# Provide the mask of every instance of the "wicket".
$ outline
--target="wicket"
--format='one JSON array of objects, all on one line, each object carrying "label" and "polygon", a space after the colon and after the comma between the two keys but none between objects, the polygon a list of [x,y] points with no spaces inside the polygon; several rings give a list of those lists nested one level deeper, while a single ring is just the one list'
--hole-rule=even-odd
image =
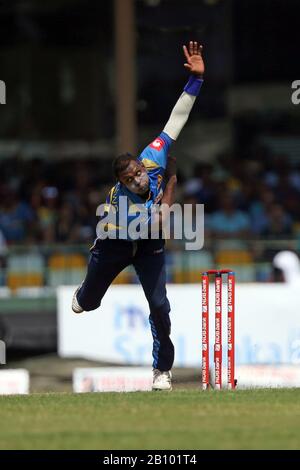
[{"label": "wicket", "polygon": [[234,389],[236,386],[236,381],[234,377],[235,373],[235,345],[234,326],[235,304],[235,273],[227,268],[223,270],[209,270],[202,273],[202,387],[204,391],[209,388],[210,381],[209,372],[209,275],[215,275],[215,337],[214,352],[215,374],[215,389],[222,389],[222,275],[227,275],[227,287],[228,295],[227,304],[228,308],[227,327],[227,379],[228,389]]}]

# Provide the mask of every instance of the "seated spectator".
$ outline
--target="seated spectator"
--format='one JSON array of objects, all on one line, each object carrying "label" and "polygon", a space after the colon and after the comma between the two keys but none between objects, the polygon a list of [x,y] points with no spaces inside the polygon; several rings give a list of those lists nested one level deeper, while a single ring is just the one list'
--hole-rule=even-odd
[{"label": "seated spectator", "polygon": [[267,220],[267,225],[265,229],[262,233],[264,237],[271,239],[276,239],[280,238],[283,239],[292,235],[292,219],[288,213],[284,209],[282,205],[275,203],[269,209]]},{"label": "seated spectator", "polygon": [[208,218],[206,217],[208,227],[212,236],[219,238],[241,238],[246,236],[249,234],[250,226],[250,219],[248,214],[236,209],[233,199],[230,193],[225,193],[220,200],[220,205],[221,209],[212,213]]},{"label": "seated spectator", "polygon": [[216,209],[216,198],[215,183],[212,177],[213,166],[207,163],[198,163],[194,168],[192,177],[186,180],[183,186],[183,197],[193,197],[197,198],[197,202],[205,205],[207,214],[211,212]]},{"label": "seated spectator", "polygon": [[1,230],[0,231],[0,260],[2,256],[6,255],[8,250],[7,247],[6,241],[4,236]]},{"label": "seated spectator", "polygon": [[41,194],[42,196],[41,201],[41,205],[37,209],[37,214],[39,227],[42,234],[42,239],[48,243],[55,242],[55,226],[57,218],[58,195],[58,191],[56,187],[46,186],[42,188]]},{"label": "seated spectator", "polygon": [[16,191],[7,186],[3,186],[0,197],[0,230],[2,231],[7,243],[24,242],[31,231],[34,220],[34,213],[28,204],[24,201],[20,200]]},{"label": "seated spectator", "polygon": [[253,233],[257,235],[261,235],[266,229],[268,224],[268,216],[269,210],[275,202],[275,193],[264,184],[262,184],[258,189],[256,198],[251,201],[249,209],[249,214],[251,218],[251,229]]},{"label": "seated spectator", "polygon": [[76,241],[76,234],[78,227],[74,224],[76,224],[76,218],[74,209],[72,205],[68,202],[64,202],[60,208],[58,212],[58,216],[56,226],[56,240],[59,242],[67,242]]}]

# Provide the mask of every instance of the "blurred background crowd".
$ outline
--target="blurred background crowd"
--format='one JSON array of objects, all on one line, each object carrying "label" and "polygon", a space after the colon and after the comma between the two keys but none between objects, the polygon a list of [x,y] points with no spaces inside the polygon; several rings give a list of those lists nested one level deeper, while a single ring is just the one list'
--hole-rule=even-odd
[{"label": "blurred background crowd", "polygon": [[[242,160],[230,153],[220,154],[213,163],[195,163],[191,176],[187,177],[179,171],[177,201],[183,204],[204,204],[206,236],[217,238],[274,239],[287,239],[299,236],[300,230],[300,170],[298,166],[292,166],[287,155],[273,154],[263,147],[255,149],[250,157]],[[114,181],[109,160],[105,164],[97,158],[71,159],[53,162],[37,158],[28,161],[18,156],[0,162],[0,170],[2,177],[0,185],[0,225],[2,244],[55,243],[84,243],[91,244],[94,240],[97,221],[96,212],[98,205],[104,201]],[[175,156],[180,160],[180,155]]]}]

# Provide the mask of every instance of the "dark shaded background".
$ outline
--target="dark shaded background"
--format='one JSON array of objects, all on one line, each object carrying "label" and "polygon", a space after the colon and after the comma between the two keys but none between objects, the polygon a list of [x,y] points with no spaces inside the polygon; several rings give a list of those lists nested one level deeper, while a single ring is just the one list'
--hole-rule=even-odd
[{"label": "dark shaded background", "polygon": [[[113,1],[81,0],[56,0],[50,1],[25,0],[21,1],[5,1],[0,3],[0,76],[7,84],[7,105],[0,115],[0,134],[1,138],[85,139],[114,138],[114,48]],[[139,124],[156,124],[165,120],[181,87],[185,76],[182,66],[181,45],[193,37],[204,43],[207,68],[207,83],[201,105],[201,117],[214,118],[227,115],[225,96],[227,88],[233,84],[287,81],[296,80],[299,69],[299,32],[298,27],[300,8],[298,0],[207,0],[163,0],[156,2],[138,0],[136,6],[138,100],[137,104]]]}]

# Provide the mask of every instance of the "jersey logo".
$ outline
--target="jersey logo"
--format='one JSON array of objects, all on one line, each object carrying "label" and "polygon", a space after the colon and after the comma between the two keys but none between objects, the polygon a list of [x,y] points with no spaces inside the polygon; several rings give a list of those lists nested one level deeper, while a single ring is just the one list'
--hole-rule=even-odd
[{"label": "jersey logo", "polygon": [[159,137],[155,139],[150,145],[150,147],[158,151],[159,151],[164,147],[164,143],[163,139],[162,139]]},{"label": "jersey logo", "polygon": [[163,179],[162,175],[158,174],[160,175],[157,175],[157,188],[159,189],[163,180]]}]

